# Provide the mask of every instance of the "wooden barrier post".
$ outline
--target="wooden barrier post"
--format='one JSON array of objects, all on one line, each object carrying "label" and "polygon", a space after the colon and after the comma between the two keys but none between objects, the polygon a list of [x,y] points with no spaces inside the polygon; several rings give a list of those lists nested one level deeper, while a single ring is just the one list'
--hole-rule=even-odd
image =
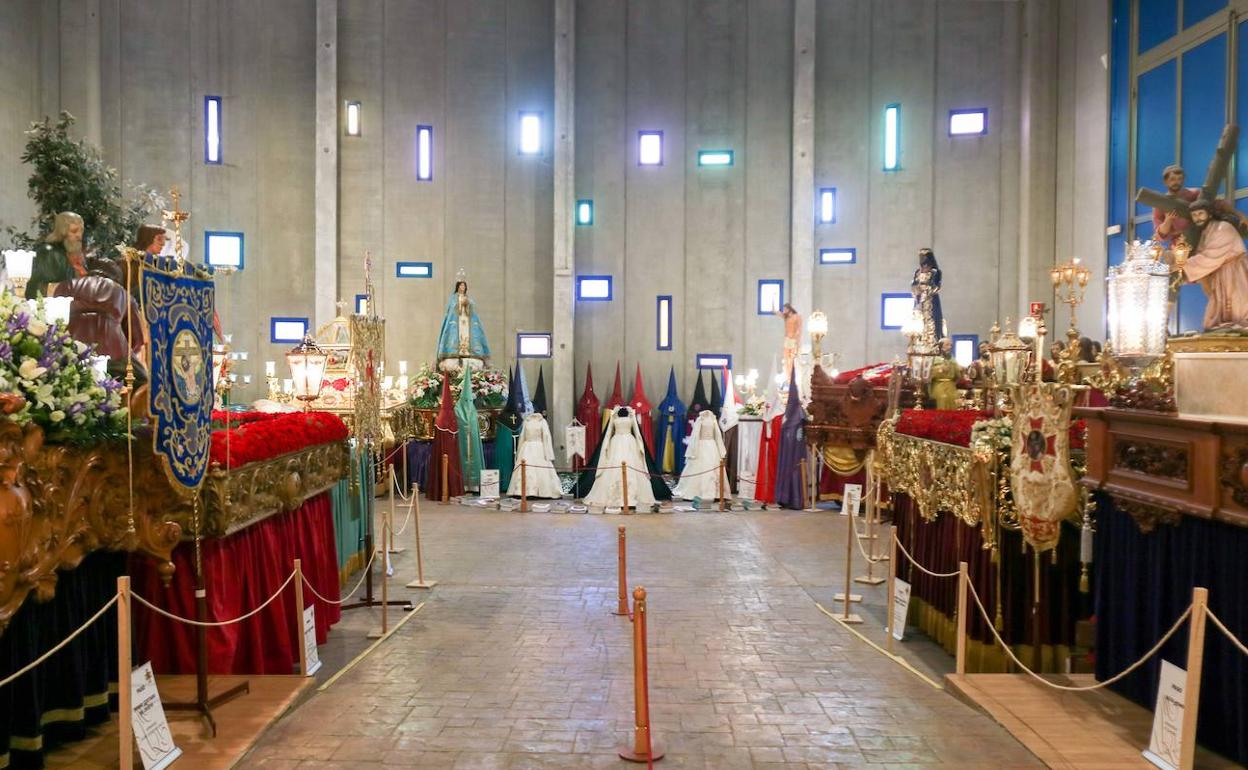
[{"label": "wooden barrier post", "polygon": [[521,491],[520,512],[524,513],[528,512],[527,493],[527,461],[522,459],[520,471],[521,473]]},{"label": "wooden barrier post", "polygon": [[[380,631],[369,632],[366,637],[375,639],[387,636],[389,631],[388,614],[389,603],[388,598],[389,557],[384,546],[376,552],[382,558],[381,569],[382,588],[381,593],[381,604],[382,618]],[[383,517],[383,535],[381,540],[384,545],[389,534],[389,521]]]},{"label": "wooden barrier post", "polygon": [[410,588],[430,589],[437,585],[437,581],[425,581],[423,573],[423,557],[419,495],[418,484],[412,483],[412,491],[413,521],[417,569],[417,579],[405,585]]},{"label": "wooden barrier post", "polygon": [[134,739],[132,722],[131,685],[132,662],[131,657],[131,605],[130,576],[123,575],[117,578],[118,601],[117,606],[118,656],[119,765],[121,770],[132,770]]},{"label": "wooden barrier post", "polygon": [[395,541],[396,533],[394,529],[394,521],[397,519],[395,495],[399,484],[397,472],[391,464],[389,477],[391,486],[389,513],[391,525],[388,547],[388,551],[391,555],[403,552],[406,548],[396,545]]},{"label": "wooden barrier post", "polygon": [[623,504],[620,512],[627,514],[629,510],[628,481],[628,468],[626,460],[621,462],[622,484],[622,494]]},{"label": "wooden barrier post", "polygon": [[1180,761],[1179,770],[1193,770],[1197,735],[1196,735],[1203,665],[1203,657],[1207,614],[1208,590],[1202,587],[1194,587],[1192,599],[1192,613],[1189,623],[1189,637],[1186,667],[1186,679],[1184,689],[1184,706],[1182,727],[1180,737]]},{"label": "wooden barrier post", "polygon": [[303,576],[301,564],[301,559],[295,558],[294,563],[294,587],[296,610],[296,620],[298,652],[298,671],[300,676],[308,676],[308,665],[306,653],[306,631],[304,621],[304,614],[305,610],[303,590]]},{"label": "wooden barrier post", "polygon": [[856,538],[855,517],[852,511],[847,511],[846,519],[847,523],[846,572],[844,593],[839,596],[843,601],[844,607],[841,622],[848,624],[857,624],[863,622],[862,617],[856,614],[850,614],[850,605],[853,600],[862,601],[861,595],[853,595],[850,590],[852,585],[853,553]]},{"label": "wooden barrier post", "polygon": [[[889,525],[889,545],[890,549],[889,572],[886,591],[886,595],[888,618],[886,643],[888,651],[892,652],[894,637],[894,630],[896,621],[894,597],[896,574],[896,525]],[[902,618],[902,623],[905,624],[905,618]]]},{"label": "wooden barrier post", "polygon": [[447,454],[443,452],[441,460],[441,477],[442,485],[441,502],[446,505],[449,501],[449,490],[448,486],[449,466],[449,459]]},{"label": "wooden barrier post", "polygon": [[802,458],[799,462],[801,480],[802,498],[801,502],[803,510],[809,510],[808,495],[808,476],[806,459]]},{"label": "wooden barrier post", "polygon": [[664,755],[654,744],[650,722],[648,695],[648,659],[646,647],[647,633],[646,590],[640,586],[633,591],[634,604],[633,613],[634,635],[635,725],[635,732],[632,747],[626,746],[620,749],[618,753],[621,758],[632,762],[643,763],[657,761]]},{"label": "wooden barrier post", "polygon": [[968,587],[969,578],[967,561],[959,561],[958,581],[957,628],[955,673],[960,676],[966,674],[966,655],[968,618],[967,613]]},{"label": "wooden barrier post", "polygon": [[719,469],[718,492],[718,497],[719,501],[718,512],[725,512],[724,490],[726,475],[726,462],[721,458]]},{"label": "wooden barrier post", "polygon": [[619,616],[629,616],[629,610],[627,596],[626,565],[626,530],[625,526],[618,526],[618,533],[618,599],[617,608],[612,614]]},{"label": "wooden barrier post", "polygon": [[867,537],[868,543],[867,574],[853,578],[856,583],[871,585],[878,585],[885,582],[885,578],[873,575],[873,560],[877,559],[876,550],[876,512],[875,499],[879,481],[874,478],[870,464],[867,464],[865,483],[865,514],[864,519],[868,529]]}]

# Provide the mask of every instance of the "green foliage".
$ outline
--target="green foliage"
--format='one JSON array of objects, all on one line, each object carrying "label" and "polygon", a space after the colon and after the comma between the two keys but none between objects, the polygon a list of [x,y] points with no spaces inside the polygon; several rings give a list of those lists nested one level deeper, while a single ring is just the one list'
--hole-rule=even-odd
[{"label": "green foliage", "polygon": [[28,195],[36,204],[38,213],[25,233],[12,225],[3,228],[15,247],[29,247],[51,232],[54,216],[61,211],[71,211],[83,216],[87,243],[103,256],[111,256],[115,245],[132,243],[139,227],[164,203],[155,189],[145,186],[128,185],[130,197],[123,196],[123,185],[116,170],[105,163],[99,149],[80,139],[75,141],[68,132],[76,120],[69,112],[62,112],[54,125],[49,118],[33,123],[26,133],[29,138],[21,160],[34,168],[28,183]]}]

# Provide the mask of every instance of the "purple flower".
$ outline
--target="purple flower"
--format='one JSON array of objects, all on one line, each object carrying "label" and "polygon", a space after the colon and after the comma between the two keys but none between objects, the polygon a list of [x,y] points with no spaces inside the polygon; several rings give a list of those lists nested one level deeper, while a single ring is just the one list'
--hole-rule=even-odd
[{"label": "purple flower", "polygon": [[72,403],[67,410],[67,414],[70,416],[74,416],[80,414],[86,410],[86,405],[81,402]]},{"label": "purple flower", "polygon": [[12,362],[12,347],[8,341],[0,341],[0,360],[8,361]]},{"label": "purple flower", "polygon": [[103,402],[98,405],[98,409],[102,414],[107,415],[111,414],[115,411],[115,407],[107,402]]},{"label": "purple flower", "polygon": [[29,315],[23,310],[18,310],[9,320],[6,325],[6,331],[11,335],[15,334],[25,329],[29,319]]}]

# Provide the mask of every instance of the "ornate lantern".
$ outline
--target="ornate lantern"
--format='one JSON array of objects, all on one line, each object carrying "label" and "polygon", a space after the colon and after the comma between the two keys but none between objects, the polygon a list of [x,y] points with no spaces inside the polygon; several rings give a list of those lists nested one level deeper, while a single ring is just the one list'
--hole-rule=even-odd
[{"label": "ornate lantern", "polygon": [[816,362],[821,359],[821,344],[828,331],[828,324],[826,315],[820,310],[815,310],[810,315],[808,319],[809,331],[811,337],[813,349],[813,355]]},{"label": "ornate lantern", "polygon": [[3,252],[8,278],[12,285],[15,293],[19,296],[24,296],[28,282],[31,277],[35,252],[30,250],[7,250]]},{"label": "ornate lantern", "polygon": [[310,334],[306,334],[302,343],[285,355],[290,369],[294,397],[304,402],[306,409],[310,408],[310,404],[319,397],[323,384],[328,354],[317,345]]},{"label": "ornate lantern", "polygon": [[1107,278],[1109,335],[1114,355],[1129,367],[1138,371],[1162,355],[1165,351],[1168,317],[1169,269],[1165,262],[1157,258],[1151,242],[1134,241],[1126,246],[1126,261],[1110,270]]},{"label": "ornate lantern", "polygon": [[990,353],[995,381],[998,387],[1004,389],[1021,382],[1028,363],[1030,346],[1014,333],[1010,319],[1006,318],[1005,331],[990,344]]}]

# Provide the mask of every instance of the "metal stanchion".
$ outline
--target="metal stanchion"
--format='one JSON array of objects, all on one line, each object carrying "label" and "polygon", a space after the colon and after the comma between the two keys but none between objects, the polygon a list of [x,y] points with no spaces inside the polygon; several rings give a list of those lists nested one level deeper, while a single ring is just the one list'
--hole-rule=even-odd
[{"label": "metal stanchion", "polygon": [[118,720],[119,754],[120,770],[132,770],[134,738],[132,725],[131,682],[132,663],[131,658],[131,604],[130,577],[125,575],[117,577],[117,589],[119,597],[117,605],[118,653]]},{"label": "metal stanchion", "polygon": [[[894,637],[894,630],[896,621],[894,596],[896,575],[896,556],[897,546],[895,525],[890,525],[889,532],[890,555],[886,597],[888,612],[887,637],[886,643],[888,651],[892,652]],[[904,625],[906,619],[902,617],[900,622]]]},{"label": "metal stanchion", "polygon": [[412,483],[412,491],[413,521],[417,568],[417,579],[406,584],[407,588],[431,589],[438,584],[436,580],[426,581],[423,574],[423,553],[421,537],[421,522],[418,484]]},{"label": "metal stanchion", "polygon": [[441,460],[441,501],[444,505],[449,502],[449,491],[448,487],[449,467],[449,458],[447,454],[443,452]]},{"label": "metal stanchion", "polygon": [[[381,560],[382,589],[381,596],[382,619],[380,631],[368,632],[367,637],[373,639],[384,637],[389,633],[388,612],[388,606],[389,558],[383,545],[377,552]],[[382,525],[383,529],[381,541],[384,545],[389,535],[390,525],[387,519],[383,518]]]},{"label": "metal stanchion", "polygon": [[528,513],[527,492],[527,461],[521,459],[521,465],[520,469],[521,477],[521,491],[520,512],[524,513]]},{"label": "metal stanchion", "polygon": [[1186,667],[1186,679],[1183,693],[1185,704],[1180,739],[1180,770],[1192,770],[1197,740],[1197,727],[1207,613],[1208,593],[1207,588],[1197,587],[1193,589],[1192,614],[1189,623],[1189,637]]},{"label": "metal stanchion", "polygon": [[664,755],[659,748],[655,746],[651,731],[648,696],[648,659],[646,647],[647,636],[646,631],[646,590],[639,585],[633,592],[634,604],[633,620],[634,626],[634,672],[635,694],[635,731],[633,745],[620,748],[618,755],[625,760],[641,763],[657,761]]},{"label": "metal stanchion", "polygon": [[618,526],[618,599],[617,608],[612,614],[619,616],[628,616],[629,612],[627,596],[626,565],[626,530],[625,526]]},{"label": "metal stanchion", "polygon": [[967,641],[966,637],[968,621],[967,612],[968,588],[968,566],[966,561],[959,562],[958,585],[956,656],[955,673],[960,676],[966,674],[966,651]]},{"label": "metal stanchion", "polygon": [[626,460],[621,462],[622,484],[622,492],[623,504],[620,512],[627,514],[629,510],[628,481],[628,468]]},{"label": "metal stanchion", "polygon": [[718,512],[725,512],[724,490],[726,475],[726,462],[721,458],[719,469],[718,494],[719,503],[718,506]]}]

